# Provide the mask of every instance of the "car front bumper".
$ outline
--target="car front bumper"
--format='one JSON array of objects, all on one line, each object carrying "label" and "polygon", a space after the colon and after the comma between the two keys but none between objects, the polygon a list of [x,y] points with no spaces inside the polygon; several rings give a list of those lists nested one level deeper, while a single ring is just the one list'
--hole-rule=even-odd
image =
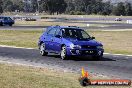
[{"label": "car front bumper", "polygon": [[69,47],[67,47],[66,52],[67,50],[67,55],[70,56],[103,56],[104,50],[105,49],[72,49]]}]

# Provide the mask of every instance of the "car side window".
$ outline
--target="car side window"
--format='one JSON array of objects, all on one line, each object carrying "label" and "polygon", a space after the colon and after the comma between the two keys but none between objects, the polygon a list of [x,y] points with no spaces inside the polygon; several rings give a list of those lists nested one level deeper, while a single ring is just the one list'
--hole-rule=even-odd
[{"label": "car side window", "polygon": [[86,38],[84,39],[89,38],[91,37],[85,32],[85,31],[81,31],[80,39],[81,38]]},{"label": "car side window", "polygon": [[49,30],[47,34],[51,36],[54,36],[56,31],[56,30],[57,29],[53,28]]},{"label": "car side window", "polygon": [[62,35],[60,33],[60,29],[57,29],[55,35]]},{"label": "car side window", "polygon": [[13,20],[9,17],[6,19],[11,20]]},{"label": "car side window", "polygon": [[7,16],[6,18],[5,16],[4,20],[8,20]]}]

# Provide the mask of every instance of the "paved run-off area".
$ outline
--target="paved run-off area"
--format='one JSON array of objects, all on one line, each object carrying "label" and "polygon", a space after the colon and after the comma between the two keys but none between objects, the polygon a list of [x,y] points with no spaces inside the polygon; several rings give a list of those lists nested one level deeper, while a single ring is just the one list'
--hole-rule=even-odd
[{"label": "paved run-off area", "polygon": [[34,49],[30,49],[14,48],[4,47],[0,47],[0,61],[3,62],[17,63],[22,64],[37,66],[51,68],[55,69],[59,69],[67,72],[71,71],[79,73],[81,72],[81,67],[83,67],[93,75],[104,76],[106,76],[112,78],[116,78],[131,79],[132,81],[132,66],[131,61],[132,63],[132,58],[131,56],[127,56],[109,55],[108,53],[106,56],[105,54],[103,59],[99,61],[94,61],[87,57],[83,58],[72,58],[69,60],[60,60],[60,58],[58,56],[50,54],[49,56],[45,56],[43,57],[40,55],[38,50]]}]

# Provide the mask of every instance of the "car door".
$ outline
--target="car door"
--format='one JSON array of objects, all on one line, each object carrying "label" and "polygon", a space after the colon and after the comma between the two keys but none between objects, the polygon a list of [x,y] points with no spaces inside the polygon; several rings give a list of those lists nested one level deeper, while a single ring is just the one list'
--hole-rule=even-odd
[{"label": "car door", "polygon": [[[61,29],[60,28],[56,28],[56,32],[54,37],[53,38],[53,51],[58,52],[62,51],[61,50],[62,39],[61,36]],[[59,34],[60,37],[58,37]]]},{"label": "car door", "polygon": [[7,25],[9,21],[8,22],[8,17],[4,17],[4,24]]},{"label": "car door", "polygon": [[51,28],[47,33],[47,38],[46,36],[47,45],[46,43],[47,49],[47,50],[52,51],[53,51],[53,39],[55,35],[56,29],[55,28]]},{"label": "car door", "polygon": [[50,38],[49,37],[51,36],[48,35],[49,31],[53,28],[52,27],[48,27],[44,33],[41,37],[41,39],[45,44],[45,48],[46,50],[50,50],[49,46]]}]

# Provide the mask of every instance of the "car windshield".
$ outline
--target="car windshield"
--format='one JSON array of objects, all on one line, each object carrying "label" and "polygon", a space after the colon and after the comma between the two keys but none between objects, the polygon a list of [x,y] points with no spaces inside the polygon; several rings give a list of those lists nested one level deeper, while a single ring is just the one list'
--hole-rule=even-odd
[{"label": "car windshield", "polygon": [[13,20],[9,17],[5,17],[4,20]]},{"label": "car windshield", "polygon": [[81,29],[76,29],[66,28],[62,30],[62,34],[64,38],[73,38],[81,40],[84,40],[91,39],[90,35],[83,30]]},{"label": "car windshield", "polygon": [[0,20],[3,20],[3,17],[0,17]]}]

